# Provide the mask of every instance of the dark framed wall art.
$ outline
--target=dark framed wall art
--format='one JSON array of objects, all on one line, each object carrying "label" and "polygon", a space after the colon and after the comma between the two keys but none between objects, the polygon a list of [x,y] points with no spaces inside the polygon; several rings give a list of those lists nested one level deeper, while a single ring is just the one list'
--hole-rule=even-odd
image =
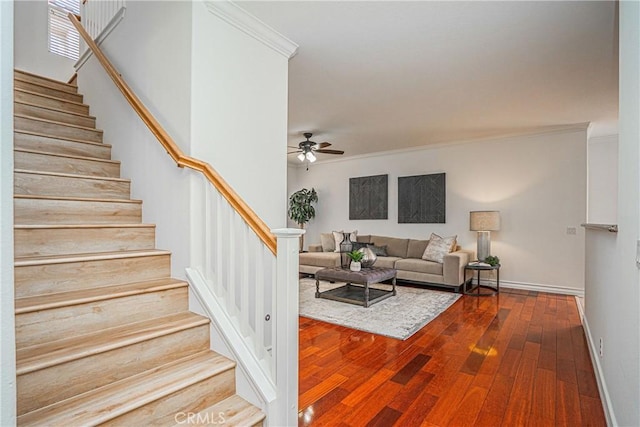
[{"label": "dark framed wall art", "polygon": [[404,177],[398,177],[398,223],[446,223],[446,186],[445,173],[434,174]]},{"label": "dark framed wall art", "polygon": [[375,219],[388,219],[388,174],[374,176],[349,178],[349,220]]}]

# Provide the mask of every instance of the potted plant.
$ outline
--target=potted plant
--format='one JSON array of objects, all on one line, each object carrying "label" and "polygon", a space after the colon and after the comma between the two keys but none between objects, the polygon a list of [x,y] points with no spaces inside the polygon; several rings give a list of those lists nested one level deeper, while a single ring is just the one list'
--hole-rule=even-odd
[{"label": "potted plant", "polygon": [[[312,204],[318,201],[318,197],[314,187],[310,190],[304,188],[292,194],[289,199],[289,208],[288,212],[289,218],[296,222],[301,227],[299,228],[304,229],[304,225],[311,219],[315,217],[315,210]],[[300,251],[303,251],[304,235],[300,236]]]},{"label": "potted plant", "polygon": [[484,262],[488,264],[493,267],[499,265],[500,261],[500,259],[496,256],[489,256],[485,258]]},{"label": "potted plant", "polygon": [[361,262],[364,256],[364,253],[358,250],[354,250],[346,254],[351,258],[350,270],[355,271],[360,271],[361,269]]}]

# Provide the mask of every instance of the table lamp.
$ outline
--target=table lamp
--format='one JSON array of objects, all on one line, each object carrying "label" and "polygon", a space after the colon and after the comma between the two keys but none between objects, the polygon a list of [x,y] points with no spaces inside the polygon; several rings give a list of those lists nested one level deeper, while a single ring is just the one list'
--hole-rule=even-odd
[{"label": "table lamp", "polygon": [[477,257],[479,261],[484,261],[490,254],[490,231],[500,231],[500,215],[499,211],[470,211],[470,231],[477,231]]}]

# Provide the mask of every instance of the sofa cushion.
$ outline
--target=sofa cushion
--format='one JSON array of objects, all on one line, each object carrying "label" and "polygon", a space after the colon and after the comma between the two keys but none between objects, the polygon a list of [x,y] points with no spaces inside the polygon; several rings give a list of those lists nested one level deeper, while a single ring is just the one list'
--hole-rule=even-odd
[{"label": "sofa cushion", "polygon": [[354,232],[334,231],[332,233],[334,240],[334,252],[340,252],[340,245],[344,238],[345,234],[349,234],[350,241],[353,242],[357,241],[357,230],[352,231]]},{"label": "sofa cushion", "polygon": [[407,258],[414,258],[421,259],[424,252],[429,242],[428,240],[418,240],[410,239],[408,245]]},{"label": "sofa cushion", "polygon": [[377,267],[394,268],[397,261],[402,259],[403,258],[395,257],[390,257],[378,256],[376,261],[373,266],[373,267]]},{"label": "sofa cushion", "polygon": [[370,243],[370,235],[357,235],[357,242],[366,243]]},{"label": "sofa cushion", "polygon": [[321,233],[320,236],[322,248],[323,253],[324,252],[334,252],[335,250],[335,242],[332,233]]},{"label": "sofa cushion", "polygon": [[299,264],[313,266],[330,268],[335,267],[340,267],[341,263],[340,254],[333,252],[309,252],[305,253],[299,253]]},{"label": "sofa cushion", "polygon": [[389,256],[394,257],[407,258],[407,252],[409,239],[404,239],[389,237],[371,235],[371,243],[377,246],[387,245],[387,252]]},{"label": "sofa cushion", "polygon": [[442,263],[445,255],[450,253],[456,246],[456,242],[457,236],[452,236],[444,238],[434,233],[432,233],[427,246],[421,259]]},{"label": "sofa cushion", "polygon": [[416,272],[440,275],[444,274],[443,273],[443,264],[431,261],[424,260],[420,259],[410,258],[405,259],[399,259],[395,264],[395,268],[398,270],[412,271]]}]

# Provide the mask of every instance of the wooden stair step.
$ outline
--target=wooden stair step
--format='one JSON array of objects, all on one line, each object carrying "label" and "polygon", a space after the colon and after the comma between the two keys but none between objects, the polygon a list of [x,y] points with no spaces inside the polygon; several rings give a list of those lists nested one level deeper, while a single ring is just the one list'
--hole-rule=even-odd
[{"label": "wooden stair step", "polygon": [[56,137],[61,137],[94,142],[102,142],[103,138],[103,131],[99,129],[69,124],[51,120],[37,118],[18,114],[14,114],[14,128],[19,131],[26,131],[39,133]]},{"label": "wooden stair step", "polygon": [[46,406],[147,370],[151,366],[159,366],[209,349],[209,319],[187,311],[175,314],[128,324],[122,326],[98,331],[94,333],[65,339],[25,348],[17,352],[17,377],[18,415]]},{"label": "wooden stair step", "polygon": [[85,114],[63,111],[52,107],[35,105],[35,104],[16,101],[14,103],[14,113],[16,114],[54,121],[86,127],[93,128],[95,129],[96,125],[96,118]]},{"label": "wooden stair step", "polygon": [[14,78],[14,88],[42,94],[79,103],[83,103],[83,95],[80,94],[58,89],[45,85],[37,83],[26,81],[19,78]]},{"label": "wooden stair step", "polygon": [[171,278],[161,279],[143,282],[138,282],[112,286],[97,287],[89,288],[66,292],[52,293],[22,298],[16,298],[15,303],[15,313],[18,314],[28,313],[64,307],[117,298],[153,292],[161,290],[173,289],[186,287],[187,283],[183,281]]},{"label": "wooden stair step", "polygon": [[97,287],[155,280],[170,277],[170,252],[156,249],[143,251],[122,251],[107,253],[30,257],[26,257],[14,261],[15,289],[16,298],[20,298],[48,293],[73,291],[86,288],[88,284]]},{"label": "wooden stair step", "polygon": [[47,77],[35,74],[22,70],[14,69],[14,78],[22,81],[26,81],[61,90],[66,91],[72,93],[77,93],[77,86],[69,83],[60,81]]},{"label": "wooden stair step", "polygon": [[17,169],[24,169],[60,173],[109,177],[119,178],[120,174],[120,162],[118,161],[63,154],[16,148],[14,151],[14,167]]},{"label": "wooden stair step", "polygon": [[155,318],[188,310],[188,286],[186,282],[170,278],[166,278],[147,282],[130,283],[125,285],[87,288],[73,291],[40,295],[15,299],[16,324],[16,345],[18,349],[74,336],[84,335],[105,328],[110,328],[148,319],[151,312]]},{"label": "wooden stair step", "polygon": [[97,142],[57,137],[36,132],[22,131],[14,131],[14,147],[22,149],[69,155],[105,159],[111,159],[111,145]]},{"label": "wooden stair step", "polygon": [[[217,423],[229,427],[236,427],[261,426],[265,418],[265,414],[261,410],[237,395],[233,395],[219,402],[214,405],[199,412],[188,421],[188,426],[211,426]],[[187,419],[185,414],[185,419],[178,419],[175,427],[182,426]]]},{"label": "wooden stair step", "polygon": [[61,197],[38,196],[32,195],[14,195],[14,223],[20,225],[43,224],[60,224],[135,223],[141,222],[142,214],[141,200]]},{"label": "wooden stair step", "polygon": [[[108,425],[153,425],[155,421],[163,424],[170,420],[189,402],[199,402],[199,406],[206,407],[235,393],[235,388],[233,375],[235,364],[224,356],[208,351],[178,360],[65,400],[18,417],[18,424],[22,426],[65,425],[95,425],[104,423]],[[209,390],[205,395],[197,395],[201,389]]]},{"label": "wooden stair step", "polygon": [[94,333],[60,340],[21,349],[16,354],[17,366],[15,373],[19,376],[65,363],[126,346],[202,325],[209,325],[210,319],[192,312],[186,311],[179,313],[128,324],[118,327],[98,331]]},{"label": "wooden stair step", "polygon": [[89,105],[48,95],[21,89],[14,88],[14,100],[20,102],[29,103],[46,107],[50,107],[65,111],[89,115]]},{"label": "wooden stair step", "polygon": [[14,225],[14,254],[15,258],[37,256],[90,253],[155,249],[155,224],[53,224],[51,225]]},{"label": "wooden stair step", "polygon": [[14,194],[31,195],[81,197],[119,199],[125,199],[130,198],[130,180],[126,179],[109,177],[98,177],[94,176],[16,169],[14,173]]}]

